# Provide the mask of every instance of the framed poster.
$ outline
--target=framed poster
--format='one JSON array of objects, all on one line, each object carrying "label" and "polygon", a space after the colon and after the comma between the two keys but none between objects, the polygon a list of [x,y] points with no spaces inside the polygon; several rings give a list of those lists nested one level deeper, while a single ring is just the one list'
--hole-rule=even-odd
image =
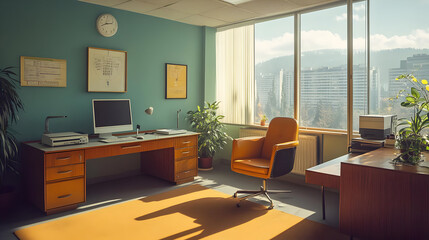
[{"label": "framed poster", "polygon": [[127,92],[127,52],[125,51],[113,50],[98,48],[88,47],[88,92]]},{"label": "framed poster", "polygon": [[20,82],[21,86],[27,86],[50,87],[66,87],[67,73],[67,64],[66,60],[58,59],[44,58],[34,57],[20,56]]},{"label": "framed poster", "polygon": [[165,98],[168,99],[186,99],[187,97],[187,65],[177,64],[166,63],[165,66],[166,75],[165,73],[166,79]]}]

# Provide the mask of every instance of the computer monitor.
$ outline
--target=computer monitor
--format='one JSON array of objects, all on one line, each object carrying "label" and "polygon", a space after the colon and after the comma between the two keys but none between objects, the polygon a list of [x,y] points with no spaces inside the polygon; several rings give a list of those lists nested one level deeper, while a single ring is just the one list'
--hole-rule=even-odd
[{"label": "computer monitor", "polygon": [[114,138],[111,133],[124,131],[133,130],[132,117],[131,108],[131,104],[129,99],[92,99],[93,115],[94,133],[99,134],[99,138]]}]

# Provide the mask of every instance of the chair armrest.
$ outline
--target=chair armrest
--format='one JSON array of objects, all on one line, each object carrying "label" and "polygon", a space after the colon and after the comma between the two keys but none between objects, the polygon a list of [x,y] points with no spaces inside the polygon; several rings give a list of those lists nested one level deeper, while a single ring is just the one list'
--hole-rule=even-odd
[{"label": "chair armrest", "polygon": [[233,140],[232,149],[232,153],[231,160],[241,159],[256,158],[260,157],[262,148],[265,138],[266,137],[243,137],[245,138],[241,138],[235,139]]},{"label": "chair armrest", "polygon": [[291,141],[289,142],[282,143],[278,144],[275,144],[273,147],[273,153],[275,153],[277,151],[284,149],[292,148],[297,146],[299,145],[299,141]]},{"label": "chair armrest", "polygon": [[272,151],[270,162],[270,168],[271,170],[274,163],[275,155],[277,151],[285,149],[289,149],[295,147],[299,145],[299,141],[289,141],[291,142],[287,142],[276,144],[273,146]]}]

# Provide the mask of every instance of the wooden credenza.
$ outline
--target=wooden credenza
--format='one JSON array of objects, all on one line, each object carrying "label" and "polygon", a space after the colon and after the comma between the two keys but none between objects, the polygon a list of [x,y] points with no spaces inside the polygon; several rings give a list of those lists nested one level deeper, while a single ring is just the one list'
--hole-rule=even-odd
[{"label": "wooden credenza", "polygon": [[103,143],[95,139],[86,144],[56,147],[50,147],[43,145],[39,142],[23,143],[22,148],[22,153],[24,164],[24,174],[27,199],[47,214],[54,213],[76,208],[81,203],[86,202],[86,160],[135,153],[140,153],[141,165],[141,172],[150,175],[178,184],[193,181],[197,173],[197,145],[198,133],[188,132],[180,135],[159,135],[155,134],[145,135],[145,139],[123,142]]}]

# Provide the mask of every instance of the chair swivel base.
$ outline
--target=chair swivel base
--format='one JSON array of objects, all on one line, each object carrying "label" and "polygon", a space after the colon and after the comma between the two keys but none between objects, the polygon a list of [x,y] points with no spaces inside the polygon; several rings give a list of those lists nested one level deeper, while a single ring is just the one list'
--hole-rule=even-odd
[{"label": "chair swivel base", "polygon": [[236,198],[237,198],[237,194],[250,194],[239,198],[238,197],[239,202],[237,203],[237,207],[240,207],[240,202],[243,200],[250,198],[255,197],[259,195],[263,195],[269,200],[270,204],[270,206],[266,209],[273,209],[274,205],[272,200],[268,194],[269,193],[291,193],[291,191],[289,190],[268,190],[267,187],[266,179],[263,179],[263,186],[260,187],[260,190],[239,190],[234,193],[233,197]]}]

